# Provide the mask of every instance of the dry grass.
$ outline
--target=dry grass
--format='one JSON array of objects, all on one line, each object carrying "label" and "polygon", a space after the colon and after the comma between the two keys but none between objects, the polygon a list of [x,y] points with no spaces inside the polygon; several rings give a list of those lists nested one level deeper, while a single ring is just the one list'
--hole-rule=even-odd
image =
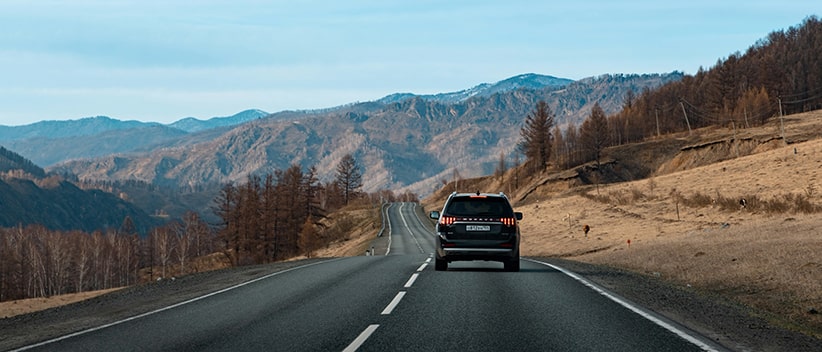
[{"label": "dry grass", "polygon": [[120,288],[86,292],[80,293],[63,295],[52,297],[46,297],[0,302],[0,319],[11,317],[17,315],[73,303],[91,298],[103,294],[122,289]]},{"label": "dry grass", "polygon": [[[619,267],[660,277],[707,292],[725,295],[786,319],[782,325],[794,325],[818,335],[822,335],[822,314],[809,314],[809,310],[822,311],[822,241],[820,208],[822,197],[816,190],[820,189],[820,169],[822,165],[822,140],[814,140],[749,156],[638,181],[599,187],[599,196],[593,188],[565,193],[561,196],[518,207],[526,216],[521,224],[523,235],[522,255],[564,257],[582,261]],[[586,238],[581,229],[585,223],[592,229]],[[741,198],[747,199],[747,207],[738,205]]]},{"label": "dry grass", "polygon": [[369,248],[372,241],[377,235],[380,229],[381,220],[379,207],[368,206],[336,213],[325,221],[329,226],[326,232],[331,233],[336,233],[339,235],[330,235],[326,238],[327,244],[313,253],[313,257],[339,257],[363,255]]}]

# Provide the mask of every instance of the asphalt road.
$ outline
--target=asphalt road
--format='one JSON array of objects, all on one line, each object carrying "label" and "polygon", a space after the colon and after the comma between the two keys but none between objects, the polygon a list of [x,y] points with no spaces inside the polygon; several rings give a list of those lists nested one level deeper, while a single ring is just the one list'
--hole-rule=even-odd
[{"label": "asphalt road", "polygon": [[386,245],[375,247],[375,255],[326,260],[278,272],[237,286],[139,316],[24,348],[28,350],[81,351],[392,351],[400,350],[426,351],[693,351],[721,349],[671,322],[665,321],[599,289],[550,264],[522,259],[521,272],[504,272],[502,264],[491,262],[460,262],[450,264],[448,272],[433,271],[433,235],[430,221],[421,218],[417,204],[397,203],[386,207],[390,225],[380,241]]}]

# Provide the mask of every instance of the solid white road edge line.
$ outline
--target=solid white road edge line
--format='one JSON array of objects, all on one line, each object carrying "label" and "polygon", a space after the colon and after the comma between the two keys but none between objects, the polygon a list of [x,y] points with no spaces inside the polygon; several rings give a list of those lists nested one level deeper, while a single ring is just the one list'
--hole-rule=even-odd
[{"label": "solid white road edge line", "polygon": [[636,313],[643,317],[673,333],[704,350],[704,351],[719,352],[718,350],[699,339],[660,319],[654,316],[626,301],[613,295],[584,278],[570,271],[556,265],[527,258],[521,258],[524,260],[543,265],[548,266],[563,273],[611,300]]},{"label": "solid white road edge line", "polygon": [[357,350],[373,333],[379,326],[379,324],[372,324],[367,327],[353,342],[342,351],[345,352],[353,352]]},{"label": "solid white road edge line", "polygon": [[414,231],[411,230],[402,212],[402,208],[407,203],[403,203],[400,207],[400,211],[399,213],[402,221],[405,227],[408,231],[411,236],[414,240],[419,249],[420,253],[424,253],[424,250],[423,250],[419,241],[416,235],[414,235]]},{"label": "solid white road edge line", "polygon": [[[391,250],[392,236],[392,230],[391,223],[390,221],[386,221],[388,225],[388,245],[385,253],[385,257],[389,255]],[[387,217],[391,207],[393,207],[394,203],[392,203],[386,208],[386,212],[385,216]]]},{"label": "solid white road edge line", "polygon": [[404,287],[405,288],[410,288],[416,280],[417,279],[419,275],[418,273],[414,273],[405,284]]},{"label": "solid white road edge line", "polygon": [[339,260],[344,258],[337,258],[291,268],[273,273],[223,289],[168,306],[134,316],[110,323],[66,335],[16,349],[9,352],[23,351],[57,342],[62,340],[96,331],[148,316],[188,304],[213,296],[236,289],[241,287],[282,274],[304,268],[320,264]]},{"label": "solid white road edge line", "polygon": [[381,315],[390,315],[392,312],[400,302],[407,292],[401,290],[381,313]]},{"label": "solid white road edge line", "polygon": [[[415,219],[420,226],[421,227],[427,230],[428,230],[430,235],[434,235],[434,231],[432,230],[427,227],[433,225],[429,222],[428,221],[427,226],[419,216],[414,216],[413,218]],[[418,203],[412,203],[414,207],[414,211],[416,211],[416,208],[420,206]]]}]

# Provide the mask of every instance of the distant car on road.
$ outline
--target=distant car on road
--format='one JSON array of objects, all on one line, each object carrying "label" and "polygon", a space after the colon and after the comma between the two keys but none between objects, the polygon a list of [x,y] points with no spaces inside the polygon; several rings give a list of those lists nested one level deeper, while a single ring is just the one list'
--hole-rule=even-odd
[{"label": "distant car on road", "polygon": [[485,193],[458,193],[454,192],[447,199],[441,212],[432,210],[430,217],[438,221],[437,225],[435,270],[440,271],[447,270],[448,262],[481,260],[502,262],[506,271],[519,271],[520,266],[519,257],[520,232],[518,222],[523,216],[521,212],[514,212],[507,197],[502,193],[497,194]]}]

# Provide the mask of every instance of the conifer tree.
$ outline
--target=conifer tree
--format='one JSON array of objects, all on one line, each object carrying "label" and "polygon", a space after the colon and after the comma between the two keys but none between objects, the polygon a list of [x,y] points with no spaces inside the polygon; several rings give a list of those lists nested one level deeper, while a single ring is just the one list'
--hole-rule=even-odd
[{"label": "conifer tree", "polygon": [[344,205],[347,205],[352,197],[362,186],[362,174],[355,158],[350,154],[346,154],[342,159],[337,166],[335,182],[343,194]]},{"label": "conifer tree", "polygon": [[580,139],[583,149],[586,153],[586,157],[595,160],[598,167],[603,149],[608,146],[610,137],[607,118],[603,109],[596,103],[592,109],[591,113],[588,118],[584,121],[580,129]]},{"label": "conifer tree", "polygon": [[518,146],[520,151],[525,155],[526,161],[531,167],[531,172],[534,173],[544,170],[547,166],[551,157],[552,147],[552,129],[554,126],[554,115],[546,102],[541,100],[537,104],[534,110],[526,116],[525,124],[521,129],[520,134],[522,139]]}]

